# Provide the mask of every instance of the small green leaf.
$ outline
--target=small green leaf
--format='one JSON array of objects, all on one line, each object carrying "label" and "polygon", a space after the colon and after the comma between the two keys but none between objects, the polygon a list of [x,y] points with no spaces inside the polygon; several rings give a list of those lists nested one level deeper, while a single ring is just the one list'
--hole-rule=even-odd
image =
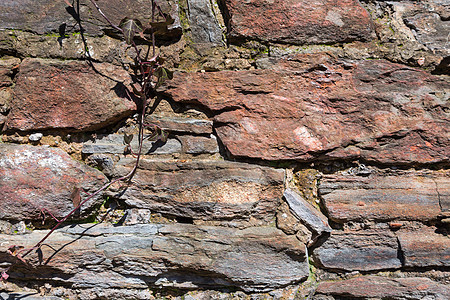
[{"label": "small green leaf", "polygon": [[124,134],[124,143],[125,145],[129,145],[133,139],[134,135],[133,137],[133,134],[127,135],[125,132]]},{"label": "small green leaf", "polygon": [[168,14],[164,14],[164,17],[160,16],[157,17],[157,21],[156,19],[155,22],[149,22],[149,25],[156,30],[160,30],[165,28],[170,25],[174,24],[175,20]]},{"label": "small green leaf", "polygon": [[119,26],[123,31],[124,36],[126,41],[128,44],[132,44],[135,34],[142,31],[142,25],[140,21],[136,19],[130,19],[126,17],[120,22]]},{"label": "small green leaf", "polygon": [[164,143],[166,143],[168,138],[169,134],[168,132],[162,129],[161,130],[161,131],[159,135],[159,139]]},{"label": "small green leaf", "polygon": [[154,74],[157,78],[156,88],[160,87],[166,80],[170,80],[173,79],[173,72],[163,67],[161,67],[157,69]]}]

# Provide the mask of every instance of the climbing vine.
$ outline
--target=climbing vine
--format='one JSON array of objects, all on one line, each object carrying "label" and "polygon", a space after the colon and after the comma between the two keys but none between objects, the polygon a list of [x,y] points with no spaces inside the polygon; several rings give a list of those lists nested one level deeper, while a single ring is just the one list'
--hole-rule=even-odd
[{"label": "climbing vine", "polygon": [[[36,252],[40,261],[44,261],[41,248],[52,234],[57,229],[88,201],[117,182],[130,182],[135,174],[141,158],[144,139],[160,140],[165,142],[169,134],[154,124],[144,124],[145,116],[148,112],[150,100],[156,96],[156,89],[166,81],[172,79],[172,72],[163,66],[164,60],[156,51],[155,31],[157,27],[170,25],[174,20],[168,15],[164,13],[154,0],[150,0],[152,5],[151,17],[147,21],[128,17],[124,17],[119,24],[114,24],[102,10],[95,0],[90,0],[90,2],[111,28],[120,34],[128,45],[135,50],[134,62],[130,71],[133,82],[132,89],[127,91],[127,97],[137,102],[137,121],[139,129],[137,136],[138,142],[138,149],[134,151],[131,147],[132,135],[124,134],[125,153],[131,153],[135,158],[135,165],[129,173],[119,178],[110,181],[94,192],[82,196],[83,187],[74,187],[71,197],[74,207],[64,218],[58,219],[49,211],[45,208],[41,208],[43,216],[47,213],[56,221],[56,225],[38,242],[30,248],[26,248],[20,245],[13,245],[8,248],[8,253],[27,265],[26,257],[32,252]],[[5,282],[9,277],[8,273],[12,265],[2,272],[0,279]],[[71,9],[80,0],[64,0]],[[148,45],[148,51],[144,51],[137,46],[137,41]],[[143,134],[147,128],[151,131],[150,137]]]}]

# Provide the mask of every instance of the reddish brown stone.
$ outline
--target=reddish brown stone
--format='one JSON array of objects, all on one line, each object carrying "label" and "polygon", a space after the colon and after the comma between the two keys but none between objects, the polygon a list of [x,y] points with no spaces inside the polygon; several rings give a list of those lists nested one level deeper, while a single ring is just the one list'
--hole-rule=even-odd
[{"label": "reddish brown stone", "polygon": [[[36,219],[41,218],[41,209],[45,208],[57,218],[63,217],[74,208],[72,201],[70,197],[75,187],[83,188],[88,192],[92,192],[99,188],[109,180],[99,171],[71,159],[68,154],[59,149],[46,147],[37,147],[26,145],[5,144],[0,144],[0,219],[12,220],[14,221]],[[92,214],[92,208],[102,199],[100,194],[87,202],[82,208],[82,215]]]},{"label": "reddish brown stone", "polygon": [[327,282],[320,283],[315,294],[321,294],[342,297],[349,299],[357,298],[358,299],[429,299],[433,299],[446,300],[450,292],[450,287],[437,283],[427,278],[387,278],[379,276],[363,276],[341,281]]},{"label": "reddish brown stone", "polygon": [[334,270],[359,271],[367,271],[385,269],[393,269],[402,267],[398,254],[398,246],[396,237],[389,231],[364,230],[366,231],[348,232],[333,231],[328,239],[319,247],[315,249],[313,253],[318,262],[325,268]]},{"label": "reddish brown stone", "polygon": [[[139,168],[133,180],[133,184],[123,191],[118,191],[118,196],[128,204],[133,207],[149,209],[153,212],[161,213],[198,220],[217,221],[234,219],[236,221],[258,220],[259,224],[273,220],[276,210],[280,203],[284,186],[284,171],[267,167],[257,166],[247,164],[222,161],[182,161],[142,160]],[[134,160],[124,160],[118,163],[118,173],[123,174],[129,171],[134,164]]]},{"label": "reddish brown stone", "polygon": [[319,189],[330,218],[337,222],[375,220],[379,221],[410,220],[419,220],[424,221],[436,219],[441,213],[440,196],[435,187],[448,185],[450,181],[449,177],[437,172],[433,174],[420,176],[415,174],[392,176],[386,176],[373,174],[367,177],[348,175],[323,175]]},{"label": "reddish brown stone", "polygon": [[318,1],[296,0],[278,0],[274,1],[260,0],[241,1],[237,0],[226,0],[225,5],[229,12],[230,38],[248,38],[286,43],[302,44],[307,43],[327,43],[346,42],[354,40],[367,40],[371,38],[372,23],[369,15],[356,0],[322,0]]},{"label": "reddish brown stone", "polygon": [[443,234],[436,233],[436,228],[427,228],[411,232],[403,231],[397,233],[404,259],[404,265],[407,267],[450,267],[450,238]]},{"label": "reddish brown stone", "polygon": [[205,73],[178,74],[169,84],[167,92],[178,102],[194,102],[205,106],[215,112],[216,133],[232,155],[270,160],[291,159],[302,160],[338,158],[361,158],[372,161],[391,164],[447,162],[450,156],[450,143],[446,133],[450,123],[446,113],[445,92],[450,89],[449,81],[412,68],[383,61],[372,60],[352,64],[332,59],[324,55],[298,55],[285,61],[281,61],[271,70],[228,71]]},{"label": "reddish brown stone", "polygon": [[119,67],[107,64],[96,64],[97,74],[86,62],[31,59],[25,59],[21,65],[16,84],[10,112],[6,123],[6,130],[16,130],[23,131],[36,130],[59,129],[74,131],[83,131],[94,130],[108,125],[132,113],[135,109],[135,103],[126,98],[125,85],[130,79],[128,73]]}]

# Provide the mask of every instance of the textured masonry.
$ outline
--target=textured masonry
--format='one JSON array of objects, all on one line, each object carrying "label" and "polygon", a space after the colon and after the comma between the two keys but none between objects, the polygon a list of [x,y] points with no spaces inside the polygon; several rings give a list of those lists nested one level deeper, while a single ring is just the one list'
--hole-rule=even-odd
[{"label": "textured masonry", "polygon": [[[30,254],[32,268],[7,253],[11,245],[31,246],[47,234],[51,219],[47,211],[59,219],[72,209],[71,195],[76,187],[91,192],[132,170],[134,158],[124,152],[124,135],[135,135],[130,147],[137,149],[136,103],[128,98],[132,83],[133,48],[126,45],[86,0],[75,1],[73,9],[63,1],[1,0],[0,4],[0,271],[8,270],[8,282],[0,286],[0,299],[408,299],[446,299],[450,293],[450,173],[449,169],[450,55],[448,40],[450,25],[450,5],[440,0],[403,1],[306,0],[157,0],[171,25],[157,27],[158,52],[166,59],[166,66],[176,72],[173,79],[160,88],[145,121],[169,131],[167,142],[144,140],[142,161],[131,183],[115,184],[86,203],[78,213],[47,240],[41,251]],[[126,16],[147,22],[151,15],[151,1],[123,0],[97,0],[98,4],[115,24]],[[144,40],[137,47],[146,51]]]}]

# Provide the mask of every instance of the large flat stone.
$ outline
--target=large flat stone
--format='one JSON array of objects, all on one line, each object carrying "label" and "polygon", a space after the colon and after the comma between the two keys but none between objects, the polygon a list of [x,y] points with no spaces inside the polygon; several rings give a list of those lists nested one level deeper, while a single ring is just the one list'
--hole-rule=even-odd
[{"label": "large flat stone", "polygon": [[[63,217],[74,208],[70,195],[75,187],[80,187],[91,193],[95,191],[109,180],[99,171],[71,159],[69,155],[59,149],[44,147],[37,147],[26,145],[17,145],[0,143],[0,219],[16,221],[27,220],[38,220],[41,216],[41,209],[45,208],[58,218]],[[82,208],[81,217],[92,213],[93,206],[102,202],[101,194],[89,200]],[[82,198],[86,197],[82,194]]]},{"label": "large flat stone", "polygon": [[404,265],[407,267],[450,267],[450,238],[443,234],[436,233],[436,228],[424,228],[424,229],[413,231],[402,231],[397,233],[404,260]]},{"label": "large flat stone", "polygon": [[[146,208],[152,211],[177,216],[191,218],[195,220],[257,220],[264,223],[274,219],[276,210],[283,194],[284,172],[283,170],[240,163],[221,161],[176,161],[154,160],[142,160],[131,185],[124,190],[113,191],[110,195],[119,197],[132,207]],[[126,174],[131,168],[134,162],[133,160],[122,160],[117,167],[117,174]]]},{"label": "large flat stone", "polygon": [[347,299],[428,299],[447,300],[450,293],[450,288],[446,285],[435,282],[427,278],[414,277],[412,278],[389,278],[378,276],[363,276],[341,281],[327,282],[320,283],[317,288],[316,294],[330,295],[336,297],[343,297]]},{"label": "large flat stone", "polygon": [[[34,269],[28,269],[20,264],[13,267],[9,272],[11,282],[25,281],[38,278],[48,281],[54,280],[74,288],[124,288],[173,287],[183,289],[189,289],[201,287],[233,287],[249,291],[264,291],[298,282],[308,276],[308,266],[306,261],[305,246],[293,236],[288,236],[278,229],[271,227],[255,227],[242,230],[229,228],[188,225],[184,224],[162,225],[153,224],[116,227],[105,225],[84,224],[73,227],[66,227],[53,234],[47,242],[54,248],[42,247],[45,264]],[[31,234],[19,236],[1,235],[2,245],[14,244],[28,246],[38,241],[46,232],[35,231]],[[7,245],[0,248],[0,258],[5,262],[13,260],[6,253]],[[33,254],[30,261],[37,261],[37,257]]]},{"label": "large flat stone", "polygon": [[449,119],[446,113],[450,84],[447,80],[431,75],[419,70],[381,60],[370,60],[359,62],[339,61],[322,54],[303,54],[274,62],[272,69],[179,74],[168,84],[166,92],[177,102],[199,104],[213,110],[216,132],[224,145],[233,156],[275,160],[293,159],[298,160],[327,159],[362,159],[379,163],[400,164],[421,164],[447,162],[450,155],[450,144],[448,136]]},{"label": "large flat stone", "polygon": [[[66,24],[67,33],[78,29],[74,8],[68,8],[64,1],[40,0],[42,1],[26,0],[2,0],[0,4],[0,29],[11,29],[23,31],[31,31],[39,34],[58,33],[61,25]],[[114,24],[118,25],[122,19],[126,17],[140,19],[143,24],[151,19],[152,3],[148,1],[140,1],[137,4],[135,0],[97,0],[97,4],[105,14]],[[111,31],[110,25],[104,20],[91,3],[87,0],[81,0],[79,13],[85,33],[91,35],[99,35],[104,33],[104,31]],[[176,1],[171,0],[157,1],[161,7],[163,12],[171,16],[175,22],[164,31],[158,31],[157,33],[164,37],[181,35],[181,27],[178,14],[178,5]]]},{"label": "large flat stone", "polygon": [[[448,196],[443,191],[449,188],[450,178],[443,172],[436,172],[431,174],[420,175],[416,173],[404,175],[379,175],[373,174],[366,177],[350,175],[324,175],[319,186],[319,191],[331,219],[338,222],[373,220],[379,221],[400,220],[419,220],[426,221],[435,219],[442,213],[440,202],[448,201]],[[441,196],[439,189],[443,192]]]},{"label": "large flat stone", "polygon": [[135,103],[126,98],[125,88],[130,79],[128,73],[121,68],[110,64],[97,64],[96,69],[98,73],[86,62],[47,60],[27,58],[21,63],[14,90],[14,95],[10,105],[11,109],[5,125],[6,130],[15,130],[22,131],[55,129],[73,131],[92,131],[111,124],[131,114],[135,109]]},{"label": "large flat stone", "polygon": [[295,44],[316,43],[320,44],[329,43],[346,42],[356,40],[367,40],[371,38],[372,24],[369,14],[361,6],[358,1],[339,0],[335,1],[327,0],[314,1],[300,0],[289,0],[279,1],[257,0],[244,1],[234,0],[224,0],[228,13],[230,30],[229,34],[231,38],[249,38],[261,40]]},{"label": "large flat stone", "polygon": [[319,247],[315,249],[313,253],[318,262],[326,269],[352,271],[370,271],[386,269],[396,269],[402,267],[401,261],[398,256],[398,244],[395,235],[388,231],[364,230],[366,231],[350,232],[333,231],[330,237]]}]

